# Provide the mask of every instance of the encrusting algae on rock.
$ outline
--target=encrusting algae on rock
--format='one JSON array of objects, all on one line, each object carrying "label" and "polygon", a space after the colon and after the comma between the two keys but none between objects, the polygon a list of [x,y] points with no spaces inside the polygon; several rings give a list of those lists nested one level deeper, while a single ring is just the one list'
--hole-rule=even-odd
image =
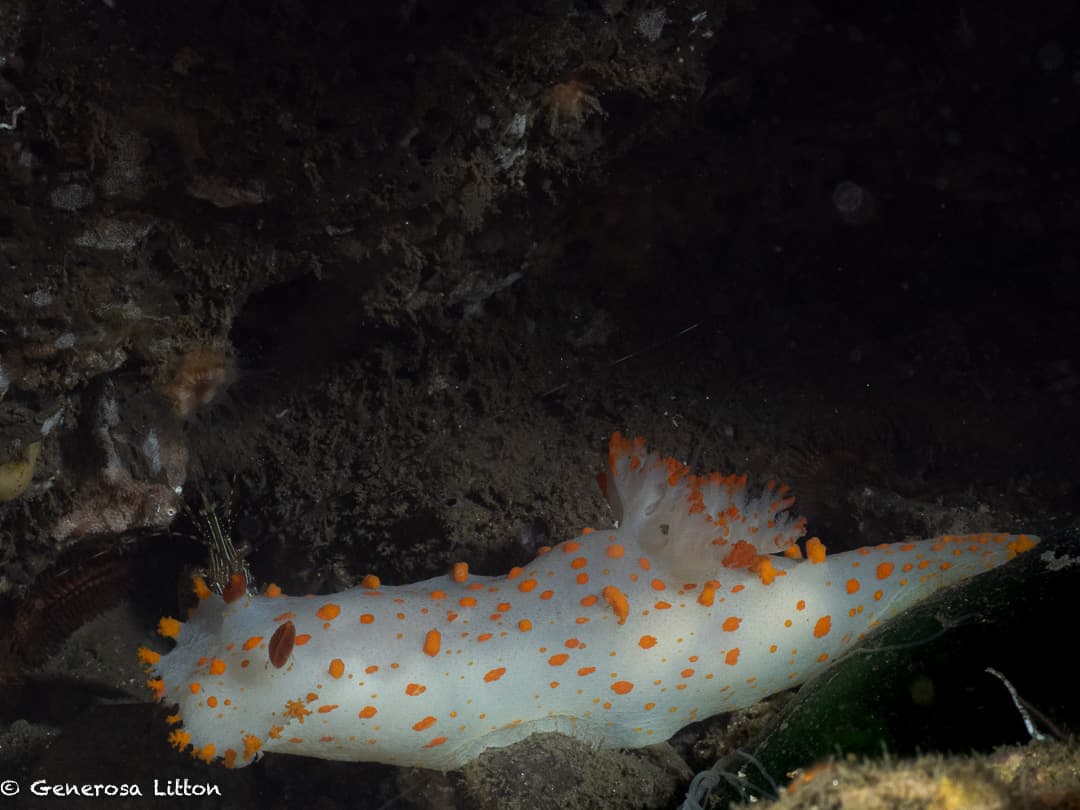
[{"label": "encrusting algae on rock", "polygon": [[26,446],[18,457],[0,465],[0,503],[16,499],[26,491],[32,481],[41,449],[40,442],[33,442]]}]

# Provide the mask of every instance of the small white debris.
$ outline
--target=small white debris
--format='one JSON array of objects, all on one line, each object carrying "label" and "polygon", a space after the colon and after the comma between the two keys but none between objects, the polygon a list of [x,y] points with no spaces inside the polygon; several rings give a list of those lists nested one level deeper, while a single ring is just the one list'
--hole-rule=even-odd
[{"label": "small white debris", "polygon": [[504,139],[515,141],[524,136],[527,128],[527,116],[523,113],[518,112],[514,115],[504,131],[503,136]]},{"label": "small white debris", "polygon": [[49,435],[61,421],[63,416],[63,407],[54,414],[46,418],[42,424],[40,431],[43,437]]},{"label": "small white debris", "polygon": [[152,474],[157,475],[162,470],[161,451],[159,440],[155,429],[151,428],[144,439],[141,445],[141,451],[148,463]]},{"label": "small white debris", "polygon": [[0,122],[0,130],[13,130],[17,128],[19,116],[26,110],[26,106],[19,106],[11,112],[10,119],[10,123],[4,122]]},{"label": "small white debris", "polygon": [[1052,551],[1048,550],[1041,555],[1040,559],[1046,566],[1047,570],[1052,571],[1058,571],[1076,565],[1080,565],[1080,557],[1075,557],[1064,554],[1059,557]]}]

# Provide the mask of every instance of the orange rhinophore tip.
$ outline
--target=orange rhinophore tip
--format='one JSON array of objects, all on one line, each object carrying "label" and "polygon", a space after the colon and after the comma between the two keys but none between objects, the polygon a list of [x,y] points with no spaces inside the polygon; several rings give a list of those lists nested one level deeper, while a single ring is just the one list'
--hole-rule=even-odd
[{"label": "orange rhinophore tip", "polygon": [[193,591],[197,597],[201,600],[208,598],[213,594],[203,578],[199,576],[193,577]]},{"label": "orange rhinophore tip", "polygon": [[162,617],[159,621],[157,632],[163,637],[176,640],[180,631],[182,624],[180,621],[170,617]]},{"label": "orange rhinophore tip", "polygon": [[286,663],[294,648],[296,641],[295,627],[291,621],[286,621],[276,629],[269,642],[268,651],[269,660],[274,667],[279,669]]},{"label": "orange rhinophore tip", "polygon": [[369,574],[364,576],[360,583],[362,588],[374,590],[379,588],[381,584],[379,577],[373,574]]},{"label": "orange rhinophore tip", "polygon": [[228,605],[247,595],[247,582],[243,574],[239,573],[234,573],[230,575],[229,581],[222,594],[223,599]]}]

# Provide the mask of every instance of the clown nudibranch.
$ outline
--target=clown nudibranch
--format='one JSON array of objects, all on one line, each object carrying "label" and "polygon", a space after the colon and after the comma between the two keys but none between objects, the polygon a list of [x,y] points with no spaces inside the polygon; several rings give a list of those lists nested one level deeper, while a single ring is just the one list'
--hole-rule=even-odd
[{"label": "clown nudibranch", "polygon": [[273,585],[254,597],[240,573],[217,595],[198,577],[193,585],[200,602],[185,622],[163,618],[158,631],[176,644],[165,656],[143,647],[139,657],[152,673],[148,685],[162,702],[179,705],[169,740],[179,749],[238,768],[269,751],[340,760],[363,760],[447,770],[461,767],[490,747],[505,746],[538,731],[559,732],[610,746],[637,747],[663,741],[688,723],[754,703],[773,693],[797,685],[828,666],[870,629],[942,588],[1002,564],[1037,545],[1037,537],[991,533],[884,544],[828,556],[818,537],[799,543],[805,524],[787,513],[795,499],[772,481],[753,493],[743,476],[693,475],[687,466],[616,433],[610,441],[609,471],[601,480],[617,518],[617,530],[588,530],[498,577],[472,575],[461,562],[447,575],[404,586],[383,586],[370,574],[358,587],[336,594],[290,598]]}]

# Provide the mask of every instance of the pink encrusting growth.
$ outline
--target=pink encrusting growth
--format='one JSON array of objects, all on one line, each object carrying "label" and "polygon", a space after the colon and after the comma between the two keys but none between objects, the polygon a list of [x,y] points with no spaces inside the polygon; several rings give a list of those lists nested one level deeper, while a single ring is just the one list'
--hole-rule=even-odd
[{"label": "pink encrusting growth", "polygon": [[773,481],[753,491],[743,476],[694,476],[684,464],[647,451],[643,440],[614,435],[603,485],[618,519],[618,529],[591,531],[540,553],[534,560],[499,577],[474,576],[463,563],[444,576],[402,587],[383,586],[371,575],[358,588],[326,596],[287,597],[274,585],[255,598],[238,589],[229,602],[197,581],[198,606],[185,623],[163,618],[158,631],[177,643],[166,656],[144,649],[139,655],[153,675],[148,685],[163,702],[179,705],[170,741],[202,758],[241,767],[267,751],[448,769],[462,766],[490,747],[504,746],[539,731],[557,731],[611,746],[636,747],[665,740],[687,723],[751,704],[823,670],[871,628],[939,589],[997,566],[1032,548],[1038,539],[1024,535],[980,534],[881,545],[829,556],[817,537],[798,545],[806,524],[787,513],[794,499]]}]

